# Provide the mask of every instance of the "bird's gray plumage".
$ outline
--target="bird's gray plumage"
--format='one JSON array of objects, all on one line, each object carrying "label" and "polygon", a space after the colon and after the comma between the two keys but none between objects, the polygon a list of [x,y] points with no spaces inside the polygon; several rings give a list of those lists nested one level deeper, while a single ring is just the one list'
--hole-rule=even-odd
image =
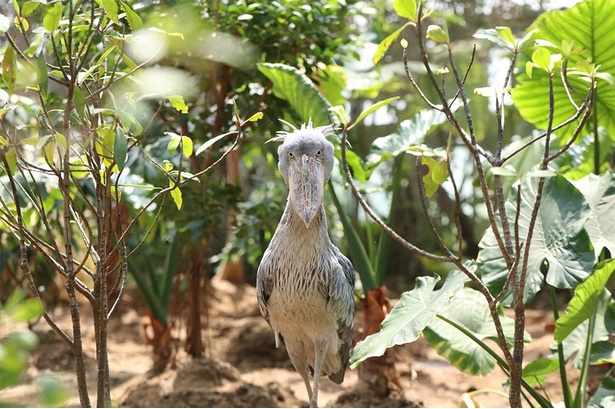
[{"label": "bird's gray plumage", "polygon": [[[330,176],[333,165],[333,145],[323,136],[330,128],[312,128],[309,124],[294,132],[282,135],[283,143],[278,147],[279,161],[278,167],[289,190],[289,195],[286,207],[277,229],[263,257],[257,273],[257,297],[261,314],[267,319],[275,334],[276,346],[280,346],[283,339],[294,366],[305,381],[311,405],[316,407],[319,381],[319,376],[327,376],[337,384],[343,381],[351,344],[354,310],[353,288],[355,279],[354,270],[351,263],[330,240],[323,202],[324,185]],[[314,374],[314,389],[313,393],[309,380],[308,371]]]}]

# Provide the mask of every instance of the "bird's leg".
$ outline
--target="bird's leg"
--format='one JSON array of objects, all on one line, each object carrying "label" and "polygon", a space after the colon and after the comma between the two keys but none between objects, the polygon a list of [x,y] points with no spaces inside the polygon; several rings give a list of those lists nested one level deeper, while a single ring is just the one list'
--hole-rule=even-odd
[{"label": "bird's leg", "polygon": [[308,395],[308,398],[311,404],[313,394],[311,385],[309,377],[309,369],[306,367],[304,371],[300,372],[301,375],[304,381]]},{"label": "bird's leg", "polygon": [[328,339],[316,339],[314,342],[315,359],[314,368],[314,385],[312,395],[310,401],[310,407],[318,408],[318,399],[319,383],[321,375],[321,368],[328,349],[329,341]]}]

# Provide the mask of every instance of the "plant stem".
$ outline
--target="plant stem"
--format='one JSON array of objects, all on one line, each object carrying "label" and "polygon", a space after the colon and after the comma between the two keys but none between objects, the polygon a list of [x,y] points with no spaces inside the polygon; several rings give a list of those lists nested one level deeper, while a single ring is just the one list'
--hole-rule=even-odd
[{"label": "plant stem", "polygon": [[593,335],[596,323],[597,309],[595,309],[589,319],[584,353],[583,355],[581,371],[573,405],[575,407],[586,407],[586,391],[589,374],[591,347],[593,343]]},{"label": "plant stem", "polygon": [[[562,390],[564,397],[565,407],[569,408],[572,407],[572,396],[570,386],[567,380],[567,375],[565,366],[566,362],[564,356],[563,346],[561,342],[557,342],[557,349],[559,364],[559,369],[561,382],[562,386]],[[552,306],[554,318],[556,322],[559,318],[559,311],[558,311],[556,295],[554,287],[549,285]]]}]

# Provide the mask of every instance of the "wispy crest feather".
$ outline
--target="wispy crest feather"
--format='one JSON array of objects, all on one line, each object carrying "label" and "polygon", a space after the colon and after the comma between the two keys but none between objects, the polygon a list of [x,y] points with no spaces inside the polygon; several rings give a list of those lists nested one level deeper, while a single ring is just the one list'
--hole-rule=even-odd
[{"label": "wispy crest feather", "polygon": [[335,135],[335,129],[333,125],[327,125],[314,128],[312,124],[312,121],[310,117],[307,124],[303,123],[299,129],[295,126],[287,121],[283,119],[278,119],[278,120],[293,130],[291,131],[277,131],[276,136],[266,141],[266,143],[273,142],[284,141],[287,136],[301,130],[308,130],[312,129],[321,132],[325,137]]}]

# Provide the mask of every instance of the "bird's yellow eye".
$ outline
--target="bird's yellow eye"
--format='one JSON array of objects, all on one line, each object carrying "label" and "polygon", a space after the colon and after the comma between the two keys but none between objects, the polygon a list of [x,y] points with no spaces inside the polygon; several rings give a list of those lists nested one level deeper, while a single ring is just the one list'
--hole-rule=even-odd
[{"label": "bird's yellow eye", "polygon": [[316,153],[316,156],[319,157],[322,155],[322,150],[319,149]]}]

